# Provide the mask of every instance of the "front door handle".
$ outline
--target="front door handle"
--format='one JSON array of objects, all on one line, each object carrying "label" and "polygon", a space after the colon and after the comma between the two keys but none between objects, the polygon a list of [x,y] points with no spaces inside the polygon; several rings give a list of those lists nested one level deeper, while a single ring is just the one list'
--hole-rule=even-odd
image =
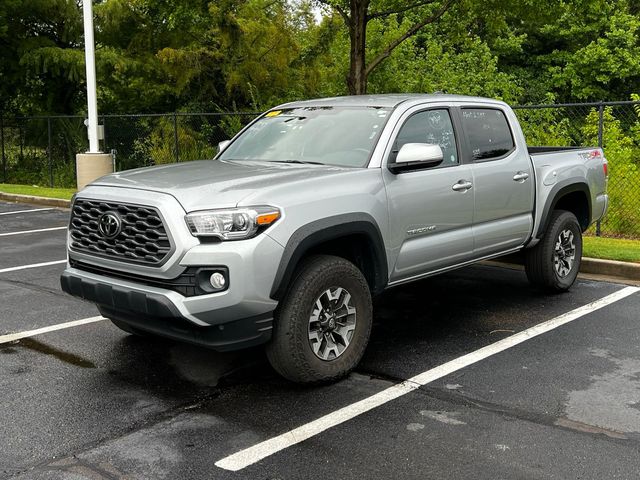
[{"label": "front door handle", "polygon": [[522,182],[526,181],[529,177],[529,174],[525,172],[520,171],[516,173],[513,178],[514,181]]},{"label": "front door handle", "polygon": [[459,181],[451,187],[455,191],[465,192],[471,189],[473,185],[472,183],[466,180],[459,180]]}]

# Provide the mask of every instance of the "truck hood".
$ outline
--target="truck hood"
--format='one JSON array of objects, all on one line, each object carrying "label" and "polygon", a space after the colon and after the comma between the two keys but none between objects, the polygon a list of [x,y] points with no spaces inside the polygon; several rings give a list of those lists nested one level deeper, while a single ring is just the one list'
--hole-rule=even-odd
[{"label": "truck hood", "polygon": [[260,189],[279,186],[283,184],[340,174],[346,170],[352,171],[353,169],[340,167],[303,164],[292,164],[261,162],[237,162],[214,160],[205,160],[143,168],[114,173],[97,179],[90,185],[138,189],[166,193],[176,198],[187,212],[209,208],[227,208],[236,206],[244,198]]}]

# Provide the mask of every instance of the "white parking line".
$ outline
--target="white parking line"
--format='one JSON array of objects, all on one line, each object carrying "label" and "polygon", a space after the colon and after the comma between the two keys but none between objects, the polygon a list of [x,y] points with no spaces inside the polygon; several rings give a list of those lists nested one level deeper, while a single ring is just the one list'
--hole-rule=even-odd
[{"label": "white parking line", "polygon": [[427,384],[549,331],[559,327],[640,291],[638,287],[627,287],[612,294],[518,333],[417,375],[399,384],[395,385],[369,397],[335,411],[313,421],[219,460],[215,465],[226,470],[238,471],[282,450],[306,440],[322,432],[413,391]]},{"label": "white parking line", "polygon": [[1,233],[0,232],[0,237],[7,236],[26,234],[36,233],[43,232],[61,230],[67,229],[67,226],[60,226],[62,227],[58,227],[39,229],[15,232]]},{"label": "white parking line", "polygon": [[0,344],[12,342],[20,339],[55,331],[105,320],[107,320],[101,316],[96,316],[87,318],[41,328],[33,330],[10,334],[0,336]]},{"label": "white parking line", "polygon": [[62,264],[67,262],[67,260],[59,260],[57,261],[45,262],[41,263],[26,265],[11,267],[3,269],[0,269],[0,273],[4,273],[28,269],[43,267],[53,265]]},{"label": "white parking line", "polygon": [[4,212],[0,213],[0,216],[4,215],[19,214],[35,212],[47,211],[51,210],[55,210],[55,208],[39,208],[37,209],[33,209],[14,211]]}]

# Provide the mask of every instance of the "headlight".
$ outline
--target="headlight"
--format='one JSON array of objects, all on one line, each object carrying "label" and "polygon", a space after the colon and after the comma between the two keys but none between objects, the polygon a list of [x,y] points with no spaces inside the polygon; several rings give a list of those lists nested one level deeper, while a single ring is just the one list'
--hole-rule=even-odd
[{"label": "headlight", "polygon": [[257,234],[260,230],[269,226],[280,218],[280,210],[274,207],[266,206],[202,211],[191,213],[185,216],[188,227],[193,235],[199,237],[216,237],[222,240],[236,240],[249,238]]}]

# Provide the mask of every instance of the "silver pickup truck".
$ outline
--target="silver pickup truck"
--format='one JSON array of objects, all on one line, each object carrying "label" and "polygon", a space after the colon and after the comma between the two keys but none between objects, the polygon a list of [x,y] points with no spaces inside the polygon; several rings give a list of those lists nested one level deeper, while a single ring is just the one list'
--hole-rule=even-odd
[{"label": "silver pickup truck", "polygon": [[382,95],[334,98],[288,103],[264,113],[228,142],[223,142],[216,159],[132,170],[105,176],[78,193],[73,200],[68,237],[68,265],[61,278],[63,291],[96,304],[102,315],[127,332],[138,335],[159,335],[220,350],[238,349],[264,343],[271,365],[286,378],[298,382],[332,381],[348,373],[361,360],[372,326],[372,296],[396,286],[490,258],[524,250],[527,275],[532,284],[553,291],[568,290],[574,282],[582,259],[582,233],[607,210],[607,163],[600,148],[528,148],[516,117],[507,104],[490,99],[444,95]]}]

